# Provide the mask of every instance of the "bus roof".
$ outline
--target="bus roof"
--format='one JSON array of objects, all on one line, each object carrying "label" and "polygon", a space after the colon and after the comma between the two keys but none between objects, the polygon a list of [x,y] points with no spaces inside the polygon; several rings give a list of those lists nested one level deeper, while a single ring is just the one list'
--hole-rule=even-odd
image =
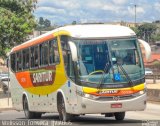
[{"label": "bus roof", "polygon": [[130,36],[134,36],[135,34],[130,28],[123,26],[118,25],[114,25],[98,24],[90,24],[88,25],[75,25],[67,26],[59,28],[59,30],[64,30],[69,32],[72,37],[79,38],[108,38],[119,37]]},{"label": "bus roof", "polygon": [[54,34],[60,33],[60,31],[64,31],[70,35],[71,37],[78,38],[111,38],[116,38],[125,37],[134,36],[136,35],[134,31],[133,32],[130,28],[123,26],[116,25],[98,24],[88,24],[86,25],[71,25],[58,28],[54,30],[48,32],[35,38],[24,43],[13,48],[11,52],[19,50],[30,46],[35,45],[44,41],[46,41],[54,37]]}]

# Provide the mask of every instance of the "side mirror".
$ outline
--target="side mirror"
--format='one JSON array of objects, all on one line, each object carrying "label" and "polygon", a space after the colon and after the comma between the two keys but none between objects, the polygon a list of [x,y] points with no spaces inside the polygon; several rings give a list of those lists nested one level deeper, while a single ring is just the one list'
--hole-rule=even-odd
[{"label": "side mirror", "polygon": [[68,42],[71,50],[72,60],[74,61],[78,61],[77,48],[75,44],[71,41]]},{"label": "side mirror", "polygon": [[138,40],[140,44],[142,44],[145,50],[145,54],[147,62],[150,58],[151,56],[151,48],[149,44],[143,40],[139,39]]}]

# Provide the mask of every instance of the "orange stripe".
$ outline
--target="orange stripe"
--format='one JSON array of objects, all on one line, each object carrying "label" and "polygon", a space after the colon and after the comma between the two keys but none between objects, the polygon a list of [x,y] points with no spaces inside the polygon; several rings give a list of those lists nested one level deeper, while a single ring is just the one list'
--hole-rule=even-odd
[{"label": "orange stripe", "polygon": [[55,35],[51,34],[47,36],[45,36],[45,37],[34,40],[33,40],[29,42],[27,42],[14,48],[13,47],[13,52],[26,48],[34,45],[39,44],[43,42],[51,39],[55,37],[53,36]]},{"label": "orange stripe", "polygon": [[24,71],[26,72],[20,72],[16,73],[16,77],[20,85],[24,88],[26,88],[33,87],[30,77],[30,72],[28,71]]},{"label": "orange stripe", "polygon": [[120,96],[133,94],[139,92],[139,90],[119,90],[118,93],[112,94],[107,93],[101,94],[97,92],[88,93],[90,94],[98,96]]}]

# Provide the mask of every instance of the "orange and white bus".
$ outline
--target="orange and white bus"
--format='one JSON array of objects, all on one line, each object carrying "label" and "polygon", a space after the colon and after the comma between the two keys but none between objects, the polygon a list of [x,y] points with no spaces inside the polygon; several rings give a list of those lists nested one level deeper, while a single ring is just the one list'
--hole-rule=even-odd
[{"label": "orange and white bus", "polygon": [[98,24],[93,24],[89,25],[74,25],[61,27],[35,38],[15,47],[12,49],[9,57],[10,61],[10,72],[11,94],[13,106],[16,110],[24,110],[25,116],[28,118],[40,118],[43,113],[58,112],[61,121],[70,121],[75,115],[94,114],[103,114],[107,117],[114,116],[116,120],[123,120],[125,116],[125,111],[131,111],[144,110],[146,106],[146,92],[144,68],[141,51],[139,43],[143,44],[146,50],[146,57],[148,58],[150,54],[150,47],[146,42],[137,39],[136,35],[130,28],[122,26]]}]

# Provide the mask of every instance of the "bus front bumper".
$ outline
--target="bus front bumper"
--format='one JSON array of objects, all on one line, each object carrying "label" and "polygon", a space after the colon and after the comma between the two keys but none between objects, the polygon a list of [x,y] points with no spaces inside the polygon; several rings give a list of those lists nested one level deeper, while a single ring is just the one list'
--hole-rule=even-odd
[{"label": "bus front bumper", "polygon": [[79,112],[77,113],[82,114],[90,114],[107,113],[121,112],[130,111],[141,111],[145,109],[146,107],[146,93],[142,95],[134,98],[132,99],[123,100],[113,101],[102,101],[94,100],[83,97],[81,97],[82,102],[81,103],[80,109],[78,109]]}]

